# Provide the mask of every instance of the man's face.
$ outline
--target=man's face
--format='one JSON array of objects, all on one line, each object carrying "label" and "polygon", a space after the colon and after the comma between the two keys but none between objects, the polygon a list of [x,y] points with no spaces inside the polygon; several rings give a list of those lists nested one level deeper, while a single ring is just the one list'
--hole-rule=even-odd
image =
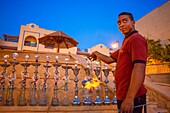
[{"label": "man's face", "polygon": [[121,32],[126,36],[128,34],[132,31],[136,29],[134,28],[135,22],[130,19],[128,15],[121,15],[118,17],[118,20],[117,24],[118,22],[118,27]]}]

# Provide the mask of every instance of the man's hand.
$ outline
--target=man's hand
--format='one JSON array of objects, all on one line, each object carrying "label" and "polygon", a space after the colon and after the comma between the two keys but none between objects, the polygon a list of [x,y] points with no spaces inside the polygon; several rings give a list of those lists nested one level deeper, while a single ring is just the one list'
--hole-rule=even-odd
[{"label": "man's hand", "polygon": [[96,55],[97,51],[94,51],[92,54],[88,55],[88,58],[91,60],[97,60],[97,56]]},{"label": "man's hand", "polygon": [[97,51],[92,52],[89,56],[88,54],[87,58],[89,58],[91,60],[97,60],[98,59],[102,61],[107,64],[109,64],[115,62],[115,60],[109,56],[103,54]]},{"label": "man's hand", "polygon": [[132,113],[133,111],[134,103],[134,99],[137,92],[142,85],[144,80],[145,72],[145,64],[143,63],[135,63],[133,68],[132,73],[130,84],[126,97],[121,106],[121,111],[123,111],[119,113]]},{"label": "man's hand", "polygon": [[133,113],[134,104],[134,100],[133,102],[134,99],[125,99],[121,105],[120,113]]}]

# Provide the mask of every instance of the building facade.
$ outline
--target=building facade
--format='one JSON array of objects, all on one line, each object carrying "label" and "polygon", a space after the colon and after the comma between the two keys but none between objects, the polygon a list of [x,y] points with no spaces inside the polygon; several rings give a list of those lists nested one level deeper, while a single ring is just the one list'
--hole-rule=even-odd
[{"label": "building facade", "polygon": [[[15,36],[4,35],[4,39],[6,37],[7,40],[2,41],[2,39],[0,43],[1,49],[3,46],[4,50],[6,48],[11,49],[15,49],[21,51],[31,51],[48,52],[56,52],[57,50],[57,48],[44,47],[46,46],[41,44],[40,44],[38,40],[40,38],[48,34],[55,32],[56,31],[48,30],[41,28],[35,24],[33,23],[32,23],[25,25],[21,25],[19,37]],[[76,54],[77,51],[77,47],[73,47],[68,49],[60,48],[60,53],[71,53]],[[9,39],[14,39],[19,41],[9,41]]]},{"label": "building facade", "polygon": [[90,48],[88,48],[88,53],[90,53],[90,54],[95,51],[98,51],[108,56],[110,56],[110,49],[105,46],[106,45],[100,44],[98,44]]},{"label": "building facade", "polygon": [[168,39],[170,39],[170,0],[169,1],[162,5],[163,6],[158,7],[137,21],[136,22],[136,29],[144,36],[148,38],[156,40],[160,39],[163,44],[168,43]]}]

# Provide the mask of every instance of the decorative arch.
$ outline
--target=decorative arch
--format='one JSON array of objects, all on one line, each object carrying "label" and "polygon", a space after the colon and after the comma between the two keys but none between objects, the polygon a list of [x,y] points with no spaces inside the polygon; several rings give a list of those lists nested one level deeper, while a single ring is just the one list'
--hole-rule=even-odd
[{"label": "decorative arch", "polygon": [[28,36],[25,38],[24,45],[25,46],[29,46],[36,47],[37,45],[37,39],[33,36]]}]

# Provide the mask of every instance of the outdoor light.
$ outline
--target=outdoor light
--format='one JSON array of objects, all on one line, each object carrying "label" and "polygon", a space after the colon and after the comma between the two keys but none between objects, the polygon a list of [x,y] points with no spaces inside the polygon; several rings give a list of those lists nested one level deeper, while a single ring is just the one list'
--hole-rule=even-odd
[{"label": "outdoor light", "polygon": [[113,42],[111,45],[113,49],[118,49],[119,47],[119,41],[115,41],[117,42]]}]

